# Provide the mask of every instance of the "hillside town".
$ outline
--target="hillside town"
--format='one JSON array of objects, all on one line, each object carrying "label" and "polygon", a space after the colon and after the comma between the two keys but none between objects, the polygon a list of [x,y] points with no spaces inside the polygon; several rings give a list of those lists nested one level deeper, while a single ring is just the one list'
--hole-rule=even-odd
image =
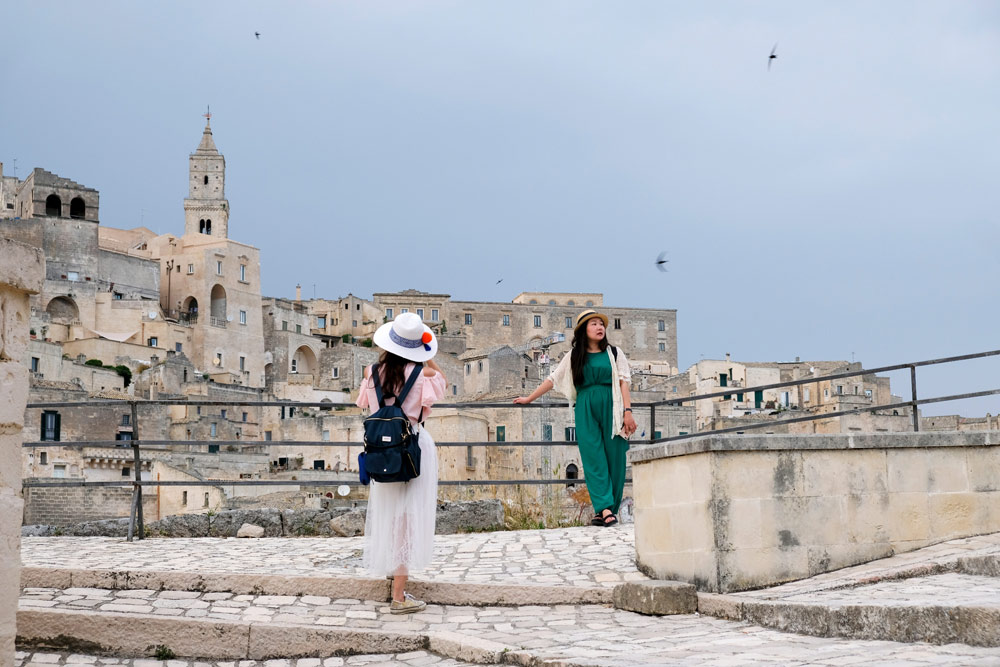
[{"label": "hillside town", "polygon": [[[176,230],[161,234],[144,227],[121,229],[100,222],[100,191],[37,167],[23,179],[0,172],[0,228],[2,236],[42,249],[46,261],[42,292],[31,297],[30,338],[25,364],[30,368],[30,402],[88,402],[80,407],[27,408],[24,439],[52,445],[24,448],[22,471],[25,480],[119,481],[136,477],[131,439],[150,441],[139,462],[141,479],[181,482],[252,480],[288,482],[277,486],[162,486],[144,497],[144,512],[152,519],[178,514],[212,512],[257,501],[309,504],[334,496],[323,482],[356,479],[362,415],[353,405],[364,367],[378,360],[371,338],[376,328],[401,313],[414,312],[438,335],[438,362],[448,378],[448,396],[429,419],[439,442],[483,444],[442,447],[440,479],[452,481],[575,479],[581,471],[571,410],[552,406],[529,410],[498,406],[535,390],[569,349],[575,316],[584,308],[598,309],[609,317],[609,340],[623,350],[631,363],[633,401],[659,401],[732,390],[723,396],[659,408],[653,424],[648,411],[636,410],[637,442],[768,422],[768,433],[908,432],[913,426],[909,407],[870,412],[869,406],[899,403],[886,378],[869,375],[826,381],[823,376],[862,369],[861,363],[834,360],[752,361],[703,359],[684,370],[678,368],[677,311],[605,303],[601,293],[523,292],[506,302],[466,301],[409,287],[393,292],[304,299],[297,284],[294,299],[263,295],[260,281],[267,262],[260,249],[239,240],[239,213],[233,214],[225,194],[226,164],[207,121],[196,149],[189,156],[189,191]],[[130,488],[102,487],[101,503],[83,502],[84,488],[25,488],[25,523],[57,525],[129,515]],[[922,430],[998,429],[996,416],[978,420],[950,417],[922,421]],[[443,486],[442,496],[471,498],[510,493],[509,486]],[[776,390],[742,391],[747,388],[814,377],[817,381]],[[782,424],[793,417],[856,410],[845,417]],[[536,493],[561,498],[573,488],[549,485]],[[365,492],[355,486],[346,500],[362,500]],[[138,401],[135,414],[121,400]],[[514,447],[520,441],[541,443],[535,447]],[[59,444],[83,441],[93,445],[66,447]],[[285,405],[254,406],[258,402],[289,402]],[[553,405],[566,398],[550,394]]]}]

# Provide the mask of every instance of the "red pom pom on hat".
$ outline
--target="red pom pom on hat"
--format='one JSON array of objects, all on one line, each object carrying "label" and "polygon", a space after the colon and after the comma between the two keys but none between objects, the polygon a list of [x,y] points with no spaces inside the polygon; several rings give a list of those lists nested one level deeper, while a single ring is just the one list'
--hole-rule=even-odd
[{"label": "red pom pom on hat", "polygon": [[424,332],[422,336],[421,341],[425,344],[427,344],[431,342],[433,338],[431,333],[429,332]]}]

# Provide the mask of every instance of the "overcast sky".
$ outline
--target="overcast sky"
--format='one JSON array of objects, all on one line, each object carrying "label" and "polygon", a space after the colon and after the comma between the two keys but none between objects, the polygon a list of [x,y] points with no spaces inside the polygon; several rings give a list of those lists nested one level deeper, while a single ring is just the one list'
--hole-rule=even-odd
[{"label": "overcast sky", "polygon": [[[729,352],[738,360],[855,359],[870,367],[1000,348],[997,251],[1000,233],[1000,2],[592,2],[588,1],[138,2],[94,2],[17,2],[4,8],[0,161],[23,177],[37,165],[101,191],[101,224],[125,228],[144,225],[160,233],[182,233],[189,155],[199,142],[206,105],[211,105],[214,139],[226,159],[231,238],[261,247],[263,293],[328,297],[408,289],[450,293],[455,299],[508,301],[521,291],[601,291],[608,305],[677,308],[680,367]],[[938,395],[1000,387],[1000,358],[918,373],[922,394]],[[927,414],[1000,412],[1000,398],[925,408]],[[893,376],[894,392],[908,397],[909,376]],[[668,252],[669,273],[655,271],[659,252]],[[776,41],[778,57],[768,72],[767,57]]]}]

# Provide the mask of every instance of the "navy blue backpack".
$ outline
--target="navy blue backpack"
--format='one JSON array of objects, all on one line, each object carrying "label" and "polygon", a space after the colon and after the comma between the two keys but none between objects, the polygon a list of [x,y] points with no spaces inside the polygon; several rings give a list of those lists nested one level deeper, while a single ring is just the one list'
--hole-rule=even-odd
[{"label": "navy blue backpack", "polygon": [[378,370],[378,363],[372,366],[371,374],[378,402],[378,409],[363,421],[365,452],[358,458],[362,482],[367,484],[366,477],[378,482],[406,482],[419,476],[421,454],[417,434],[413,429],[410,421],[400,407],[422,371],[422,364],[418,363],[392,405],[386,405]]}]

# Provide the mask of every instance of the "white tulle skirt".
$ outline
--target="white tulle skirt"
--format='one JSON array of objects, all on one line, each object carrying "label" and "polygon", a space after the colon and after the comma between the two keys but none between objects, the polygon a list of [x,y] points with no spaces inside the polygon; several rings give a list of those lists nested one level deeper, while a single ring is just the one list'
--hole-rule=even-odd
[{"label": "white tulle skirt", "polygon": [[418,477],[405,483],[385,483],[371,481],[365,528],[363,565],[372,575],[381,577],[393,574],[403,565],[408,573],[425,568],[431,561],[433,556],[438,484],[438,464],[435,443],[428,431],[418,426],[421,455],[421,472]]}]

